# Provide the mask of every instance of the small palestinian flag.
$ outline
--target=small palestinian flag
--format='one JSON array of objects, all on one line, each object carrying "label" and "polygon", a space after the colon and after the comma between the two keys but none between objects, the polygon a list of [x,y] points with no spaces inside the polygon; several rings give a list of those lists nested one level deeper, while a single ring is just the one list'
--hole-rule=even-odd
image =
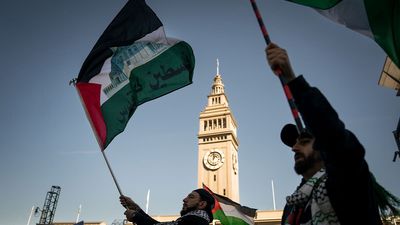
[{"label": "small palestinian flag", "polygon": [[83,64],[76,82],[76,86],[87,115],[102,151],[109,145],[113,138],[124,130],[128,121],[139,105],[169,93],[192,83],[192,79],[195,59],[191,47],[185,42],[174,39],[170,39],[165,36],[163,25],[156,15],[149,7],[144,0],[129,0],[126,4],[105,30],[89,54]]},{"label": "small palestinian flag", "polygon": [[254,218],[256,214],[256,209],[243,206],[239,204],[224,196],[219,195],[212,192],[208,187],[203,184],[203,188],[210,192],[213,196],[215,200],[214,208],[212,210],[213,215],[214,219],[219,220],[222,225],[254,225]]}]

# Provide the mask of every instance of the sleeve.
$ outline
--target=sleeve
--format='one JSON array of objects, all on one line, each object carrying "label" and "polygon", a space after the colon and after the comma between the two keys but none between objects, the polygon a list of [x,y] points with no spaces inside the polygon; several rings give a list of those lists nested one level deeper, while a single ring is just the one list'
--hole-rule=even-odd
[{"label": "sleeve", "polygon": [[288,83],[300,113],[306,126],[316,138],[314,145],[315,149],[320,151],[326,167],[328,174],[332,173],[337,174],[349,173],[349,170],[358,173],[365,169],[365,162],[364,158],[365,152],[364,148],[352,132],[346,129],[344,123],[340,120],[338,115],[323,94],[316,88],[309,85],[302,76],[300,76]]}]

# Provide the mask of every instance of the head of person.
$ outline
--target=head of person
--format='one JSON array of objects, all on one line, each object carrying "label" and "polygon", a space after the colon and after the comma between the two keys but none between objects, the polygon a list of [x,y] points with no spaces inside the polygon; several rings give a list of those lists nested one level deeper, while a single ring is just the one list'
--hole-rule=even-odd
[{"label": "head of person", "polygon": [[208,214],[210,221],[209,220],[210,223],[213,219],[212,213],[211,211],[214,205],[214,200],[213,196],[206,190],[201,188],[199,189],[194,190],[186,196],[183,200],[183,204],[181,212],[180,211],[181,216],[182,216],[192,211],[197,210],[204,210]]},{"label": "head of person", "polygon": [[294,153],[294,169],[297,174],[301,175],[305,178],[309,178],[323,166],[323,162],[321,158],[320,152],[314,149],[313,146],[315,139],[313,135],[309,131],[305,130],[299,133],[296,126],[293,124],[286,124],[282,129],[280,134],[282,142],[286,145],[290,147]]}]

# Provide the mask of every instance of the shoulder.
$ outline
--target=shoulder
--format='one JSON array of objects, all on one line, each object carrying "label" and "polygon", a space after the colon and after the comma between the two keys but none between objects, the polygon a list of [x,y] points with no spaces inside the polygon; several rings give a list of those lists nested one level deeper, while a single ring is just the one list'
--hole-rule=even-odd
[{"label": "shoulder", "polygon": [[178,219],[178,224],[181,225],[193,224],[200,225],[208,225],[209,223],[209,218],[206,212],[202,210],[196,210],[191,212],[190,212],[187,214]]},{"label": "shoulder", "polygon": [[192,215],[187,215],[189,216],[182,217],[178,222],[179,225],[195,224],[198,225],[208,225],[209,223],[206,219]]}]

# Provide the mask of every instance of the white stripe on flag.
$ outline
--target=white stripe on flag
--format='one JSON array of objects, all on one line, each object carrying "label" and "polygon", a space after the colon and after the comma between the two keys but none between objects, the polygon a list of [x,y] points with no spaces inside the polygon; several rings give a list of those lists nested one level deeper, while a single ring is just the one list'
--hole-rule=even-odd
[{"label": "white stripe on flag", "polygon": [[325,10],[321,10],[317,9],[315,10],[322,15],[335,22],[343,25],[350,29],[362,34],[374,40],[374,37],[369,24],[366,9],[364,4],[364,0],[344,0],[339,3],[333,7],[329,9]]},{"label": "white stripe on flag", "polygon": [[221,207],[224,212],[226,216],[230,216],[239,218],[246,222],[246,223],[250,225],[254,223],[252,218],[251,218],[237,210],[234,206],[225,204],[221,202],[219,202]]}]

